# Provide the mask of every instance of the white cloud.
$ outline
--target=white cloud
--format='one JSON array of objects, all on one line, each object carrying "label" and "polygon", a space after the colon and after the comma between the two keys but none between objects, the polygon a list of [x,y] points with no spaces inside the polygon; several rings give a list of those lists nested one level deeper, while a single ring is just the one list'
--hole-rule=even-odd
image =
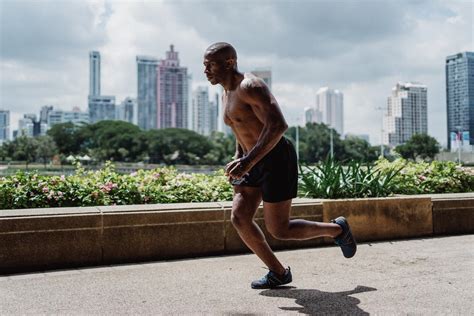
[{"label": "white cloud", "polygon": [[329,86],[343,91],[345,98],[345,131],[369,135],[375,144],[380,138],[380,113],[373,109],[385,105],[392,88],[397,81],[419,81],[428,85],[429,118],[429,133],[445,143],[445,94],[444,61],[446,56],[460,51],[473,50],[472,18],[472,3],[468,1],[330,1],[271,1],[136,1],[7,1],[1,2],[0,61],[0,107],[10,109],[15,113],[38,112],[42,105],[49,104],[66,109],[78,106],[85,110],[88,91],[88,51],[100,50],[102,59],[102,93],[116,96],[117,101],[136,94],[136,55],[151,55],[162,59],[172,43],[180,54],[181,62],[193,76],[193,87],[207,84],[202,73],[202,55],[206,47],[216,41],[230,41],[238,50],[240,69],[249,71],[257,67],[271,67],[273,74],[273,91],[291,125],[303,114],[303,108],[314,104],[314,93],[322,86]]}]

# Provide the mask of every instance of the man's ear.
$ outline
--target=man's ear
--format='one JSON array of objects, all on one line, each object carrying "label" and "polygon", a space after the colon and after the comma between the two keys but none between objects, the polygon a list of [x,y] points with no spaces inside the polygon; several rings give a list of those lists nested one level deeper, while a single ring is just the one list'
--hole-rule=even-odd
[{"label": "man's ear", "polygon": [[235,68],[235,59],[233,58],[229,58],[227,59],[226,60],[226,69],[231,69]]}]

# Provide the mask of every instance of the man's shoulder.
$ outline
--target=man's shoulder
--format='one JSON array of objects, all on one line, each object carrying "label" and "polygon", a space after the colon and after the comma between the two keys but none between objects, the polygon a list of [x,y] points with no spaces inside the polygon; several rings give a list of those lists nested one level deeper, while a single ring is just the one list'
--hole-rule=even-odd
[{"label": "man's shoulder", "polygon": [[251,73],[246,73],[244,74],[244,78],[241,82],[240,85],[240,89],[244,91],[245,92],[251,92],[256,90],[260,90],[266,86],[264,81],[260,78],[256,76]]}]

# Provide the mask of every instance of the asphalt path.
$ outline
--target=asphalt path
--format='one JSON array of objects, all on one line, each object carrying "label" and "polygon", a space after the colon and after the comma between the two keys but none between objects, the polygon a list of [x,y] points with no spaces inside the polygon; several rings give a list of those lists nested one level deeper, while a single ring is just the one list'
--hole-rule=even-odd
[{"label": "asphalt path", "polygon": [[182,315],[272,315],[282,314],[339,315],[474,315],[474,235],[456,236],[381,242],[360,244],[357,255],[351,259],[344,259],[338,247],[326,247],[278,252],[278,256],[286,265],[290,265],[293,272],[293,283],[281,289],[263,290],[252,290],[249,283],[267,272],[254,255],[239,255],[90,268],[0,276],[0,315],[151,315],[169,314]]}]

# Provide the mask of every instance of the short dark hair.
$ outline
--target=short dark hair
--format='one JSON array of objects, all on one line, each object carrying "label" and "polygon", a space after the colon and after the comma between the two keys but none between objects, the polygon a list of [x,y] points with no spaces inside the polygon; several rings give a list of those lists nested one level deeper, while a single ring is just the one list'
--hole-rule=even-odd
[{"label": "short dark hair", "polygon": [[206,50],[205,55],[210,55],[214,56],[219,55],[217,56],[221,57],[226,60],[231,58],[232,59],[237,60],[237,55],[236,51],[232,45],[228,43],[222,42],[218,42],[209,46]]}]

